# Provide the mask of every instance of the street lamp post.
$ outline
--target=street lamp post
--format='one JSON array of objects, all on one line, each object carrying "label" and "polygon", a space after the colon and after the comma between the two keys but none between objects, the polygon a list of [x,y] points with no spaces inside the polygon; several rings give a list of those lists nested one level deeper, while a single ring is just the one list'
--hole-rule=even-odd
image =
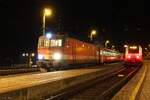
[{"label": "street lamp post", "polygon": [[91,34],[90,35],[91,42],[93,39],[93,35],[96,35],[96,30],[92,30]]},{"label": "street lamp post", "polygon": [[42,24],[43,31],[43,35],[45,35],[45,21],[46,17],[45,19],[46,16],[51,16],[52,12],[52,10],[50,9],[45,8],[43,12],[43,26]]},{"label": "street lamp post", "polygon": [[109,40],[106,40],[105,44],[105,48],[107,48],[107,44],[109,43]]}]

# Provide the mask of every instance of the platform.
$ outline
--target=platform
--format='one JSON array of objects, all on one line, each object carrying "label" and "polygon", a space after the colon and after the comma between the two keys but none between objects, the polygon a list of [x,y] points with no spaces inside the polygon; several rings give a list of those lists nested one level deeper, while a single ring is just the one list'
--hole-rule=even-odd
[{"label": "platform", "polygon": [[139,98],[139,100],[150,100],[150,60],[148,60],[144,63],[147,63],[145,65],[147,68],[147,70],[144,81],[143,82],[140,95]]},{"label": "platform", "polygon": [[141,68],[131,80],[122,88],[121,89],[112,99],[113,100],[149,100],[150,96],[150,60],[144,60],[143,66]]},{"label": "platform", "polygon": [[106,74],[111,73],[116,70],[120,69],[123,66],[119,65],[115,65],[115,66],[110,65],[112,67],[108,67],[109,66],[108,64],[107,67],[90,69],[85,69],[87,68],[82,69],[70,70],[64,71],[60,71],[45,73],[29,75],[19,76],[4,78],[0,78],[0,100],[8,100],[6,99],[15,100],[22,100],[35,99],[33,100],[41,99],[45,96],[48,95],[52,95],[64,89],[80,83],[85,82],[88,80],[90,80],[96,77],[103,76]]}]

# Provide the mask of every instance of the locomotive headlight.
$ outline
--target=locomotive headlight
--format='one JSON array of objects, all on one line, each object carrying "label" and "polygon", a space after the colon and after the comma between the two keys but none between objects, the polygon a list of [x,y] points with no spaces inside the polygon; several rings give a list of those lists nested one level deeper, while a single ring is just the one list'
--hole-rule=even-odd
[{"label": "locomotive headlight", "polygon": [[40,60],[44,59],[44,55],[39,54],[38,57],[39,61]]},{"label": "locomotive headlight", "polygon": [[129,54],[128,56],[129,60],[131,57]]},{"label": "locomotive headlight", "polygon": [[60,53],[54,53],[53,55],[53,59],[56,60],[60,60],[62,56]]},{"label": "locomotive headlight", "polygon": [[141,57],[137,55],[136,58],[139,59]]}]

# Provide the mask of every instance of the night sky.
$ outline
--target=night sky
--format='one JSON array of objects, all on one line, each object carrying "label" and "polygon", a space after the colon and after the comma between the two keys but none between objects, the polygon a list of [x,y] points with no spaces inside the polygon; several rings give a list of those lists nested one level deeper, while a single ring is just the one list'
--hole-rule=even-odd
[{"label": "night sky", "polygon": [[53,9],[53,16],[46,18],[46,26],[48,31],[57,32],[59,23],[61,27],[60,30],[62,32],[66,32],[70,34],[74,34],[76,35],[80,34],[84,36],[88,36],[92,29],[97,29],[98,33],[97,37],[103,41],[107,40],[107,39],[111,40],[112,44],[117,44],[118,49],[123,46],[123,44],[130,42],[137,42],[144,46],[149,43],[150,21],[150,13],[149,9],[150,7],[148,3],[143,0],[125,0],[121,1],[109,0],[23,0],[25,1],[19,0],[0,0],[0,45],[1,46],[0,51],[0,60],[10,58],[14,59],[18,59],[17,57],[24,52],[36,52],[38,38],[41,34],[42,30],[42,9],[45,7],[49,7]]}]

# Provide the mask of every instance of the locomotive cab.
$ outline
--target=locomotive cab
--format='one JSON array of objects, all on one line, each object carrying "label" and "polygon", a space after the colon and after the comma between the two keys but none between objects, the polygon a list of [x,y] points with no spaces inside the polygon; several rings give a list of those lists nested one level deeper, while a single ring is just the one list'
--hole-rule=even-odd
[{"label": "locomotive cab", "polygon": [[38,46],[38,59],[37,63],[39,66],[46,67],[50,67],[58,64],[55,63],[59,63],[59,61],[62,57],[62,50],[64,43],[64,36],[59,36],[61,35],[57,36],[56,35],[52,37],[48,36],[50,35],[46,36],[48,35],[44,35],[39,37]]},{"label": "locomotive cab", "polygon": [[142,64],[143,60],[142,53],[142,47],[140,46],[133,45],[131,46],[126,47],[125,52],[125,58],[124,59],[125,65],[133,65]]}]

